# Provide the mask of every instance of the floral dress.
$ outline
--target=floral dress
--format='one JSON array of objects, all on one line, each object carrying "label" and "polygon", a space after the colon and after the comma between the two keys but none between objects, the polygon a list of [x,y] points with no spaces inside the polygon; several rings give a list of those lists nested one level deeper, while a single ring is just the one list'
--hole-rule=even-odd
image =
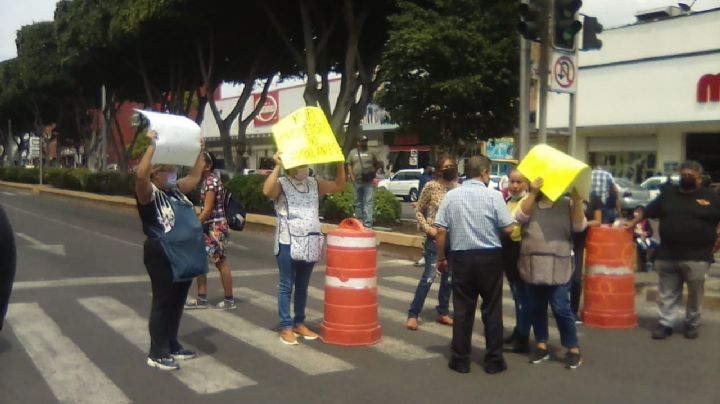
[{"label": "floral dress", "polygon": [[202,205],[204,208],[207,192],[214,191],[215,198],[213,210],[211,217],[203,223],[203,228],[205,235],[205,248],[208,256],[212,259],[213,263],[222,262],[225,258],[225,251],[228,241],[228,235],[229,231],[223,205],[225,191],[221,179],[213,173],[205,178],[200,189],[200,197]]}]

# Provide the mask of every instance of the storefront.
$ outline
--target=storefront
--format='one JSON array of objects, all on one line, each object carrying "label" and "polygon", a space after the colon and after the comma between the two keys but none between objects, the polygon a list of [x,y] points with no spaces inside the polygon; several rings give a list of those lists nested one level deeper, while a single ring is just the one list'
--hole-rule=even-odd
[{"label": "storefront", "polygon": [[[698,160],[713,177],[714,181],[720,181],[720,8],[702,12],[654,21],[649,21],[607,30],[602,33],[603,47],[600,51],[581,53],[579,59],[577,106],[577,144],[573,154],[591,164],[603,166],[617,176],[627,178],[637,183],[652,175],[674,172],[684,159]],[[551,93],[548,99],[548,127],[556,131],[567,132],[569,99],[567,95]]]}]

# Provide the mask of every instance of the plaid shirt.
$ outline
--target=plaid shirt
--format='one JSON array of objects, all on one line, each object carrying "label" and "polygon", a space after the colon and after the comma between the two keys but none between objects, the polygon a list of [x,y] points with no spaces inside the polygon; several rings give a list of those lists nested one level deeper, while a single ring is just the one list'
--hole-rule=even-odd
[{"label": "plaid shirt", "polygon": [[501,193],[490,189],[484,184],[477,180],[471,179],[463,182],[461,186],[448,192],[442,202],[435,218],[435,226],[447,229],[449,237],[451,251],[501,248],[500,233],[502,228],[512,225],[514,221],[504,201]]},{"label": "plaid shirt", "polygon": [[610,173],[606,171],[598,169],[592,170],[591,193],[599,197],[603,204],[606,203],[610,193],[610,191],[615,185],[614,179]]}]

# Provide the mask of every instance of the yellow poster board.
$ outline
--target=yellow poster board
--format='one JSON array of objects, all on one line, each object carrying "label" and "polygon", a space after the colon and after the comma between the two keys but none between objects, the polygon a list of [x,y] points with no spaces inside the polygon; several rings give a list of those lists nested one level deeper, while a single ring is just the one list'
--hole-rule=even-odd
[{"label": "yellow poster board", "polygon": [[323,111],[316,107],[304,107],[295,111],[272,126],[272,131],[278,150],[282,155],[283,166],[287,169],[303,165],[317,164],[335,162],[344,162],[345,159]]},{"label": "yellow poster board", "polygon": [[555,201],[574,186],[585,201],[589,200],[591,181],[591,170],[588,165],[548,145],[541,144],[533,147],[517,167],[518,171],[531,181],[539,177],[543,178],[544,184],[541,190],[550,200]]}]

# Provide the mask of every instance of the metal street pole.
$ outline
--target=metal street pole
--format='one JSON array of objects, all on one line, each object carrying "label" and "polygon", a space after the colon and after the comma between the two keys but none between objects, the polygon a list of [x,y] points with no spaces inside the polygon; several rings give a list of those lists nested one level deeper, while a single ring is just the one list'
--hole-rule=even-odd
[{"label": "metal street pole", "polygon": [[547,144],[547,102],[549,66],[550,51],[552,47],[551,42],[552,36],[550,35],[553,25],[553,20],[554,1],[550,0],[548,3],[547,15],[545,16],[546,24],[542,32],[539,63],[538,69],[539,91],[539,118],[538,116],[539,125],[538,144]]},{"label": "metal street pole", "polygon": [[530,147],[529,127],[530,103],[530,87],[531,65],[531,46],[530,41],[525,39],[521,34],[520,37],[520,87],[519,96],[520,94],[519,117],[518,160],[522,160],[528,152]]},{"label": "metal street pole", "polygon": [[101,108],[103,119],[103,123],[101,143],[101,160],[100,169],[104,171],[106,169],[107,141],[107,131],[109,123],[106,114],[107,103],[106,96],[106,90],[105,85],[102,85],[101,90],[101,97],[102,99],[101,104]]},{"label": "metal street pole", "polygon": [[[8,140],[4,146],[9,146],[11,140],[14,143],[13,135],[12,137],[12,132],[11,119],[8,119]],[[13,157],[12,155],[8,157],[11,159],[10,164],[14,165]],[[7,153],[8,152],[7,150],[3,153]],[[12,150],[12,147],[8,149]],[[3,163],[4,165],[4,161],[3,159]]]},{"label": "metal street pole", "polygon": [[40,149],[39,154],[40,154],[39,175],[39,184],[43,186],[43,148],[44,130],[41,134],[40,139],[39,146],[40,144]]},{"label": "metal street pole", "polygon": [[570,137],[569,154],[572,156],[577,158],[577,137],[576,130],[577,108],[577,97],[579,78],[579,57],[578,46],[579,48],[578,34],[575,37],[575,64],[577,70],[575,74],[575,93],[570,93],[569,116],[569,131]]}]

